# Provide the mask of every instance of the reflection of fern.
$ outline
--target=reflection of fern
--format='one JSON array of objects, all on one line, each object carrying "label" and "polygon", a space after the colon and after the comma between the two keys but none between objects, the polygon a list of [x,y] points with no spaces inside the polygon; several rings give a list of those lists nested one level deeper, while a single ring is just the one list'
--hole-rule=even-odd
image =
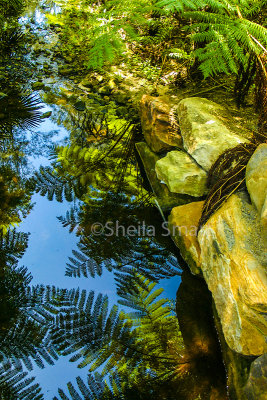
[{"label": "reflection of fern", "polygon": [[29,235],[22,232],[18,232],[14,229],[12,230],[8,230],[6,234],[3,234],[3,232],[0,232],[0,257],[1,261],[0,263],[12,265],[17,259],[22,257],[27,247],[28,243],[28,237]]},{"label": "reflection of fern", "polygon": [[107,360],[112,354],[113,348],[109,346],[112,341],[120,341],[126,344],[131,336],[130,329],[131,325],[123,321],[120,317],[117,306],[113,306],[108,313],[108,298],[100,293],[94,303],[94,292],[91,291],[87,296],[85,289],[80,294],[78,289],[73,294],[75,309],[73,313],[61,314],[57,317],[57,327],[54,333],[53,340],[63,355],[74,354],[69,361],[76,361],[82,357],[83,359],[79,365],[80,368],[89,364],[92,368],[96,368]]},{"label": "reflection of fern", "polygon": [[24,372],[20,369],[14,369],[11,364],[8,362],[1,365],[0,370],[0,398],[4,400],[42,400],[43,398],[39,384],[33,383],[35,379],[34,377],[27,378],[28,372]]},{"label": "reflection of fern", "polygon": [[[88,381],[84,382],[81,378],[76,378],[76,385],[68,383],[69,398],[61,388],[58,393],[61,399],[78,399],[82,398],[80,394],[91,400],[102,400],[149,399],[156,395],[160,398],[173,399],[171,382],[178,377],[177,367],[181,362],[181,353],[183,348],[180,336],[176,317],[171,315],[171,309],[167,303],[168,299],[158,299],[163,289],[156,289],[154,284],[139,275],[139,284],[136,283],[134,290],[129,294],[126,290],[122,296],[121,304],[134,310],[127,314],[118,315],[116,309],[112,318],[102,318],[103,311],[98,312],[101,322],[99,332],[110,331],[110,325],[113,326],[113,334],[107,336],[107,340],[102,341],[100,350],[92,352],[91,345],[95,343],[91,337],[72,334],[73,346],[66,351],[78,352],[78,356],[74,355],[73,360],[76,360],[79,356],[83,356],[83,361],[80,366],[89,365],[92,372],[103,364],[101,375],[97,374],[88,376]],[[103,301],[101,307],[104,307],[104,315],[107,315],[107,306]],[[102,379],[107,373],[109,378],[108,384]],[[161,397],[158,390],[163,390],[166,397]],[[115,326],[119,320],[119,329]],[[112,308],[110,315],[114,312]],[[168,390],[170,386],[170,394]]]},{"label": "reflection of fern", "polygon": [[54,360],[58,358],[58,357],[54,350],[49,337],[46,338],[47,327],[40,327],[40,325],[29,320],[28,316],[20,315],[13,324],[11,323],[4,337],[0,337],[1,347],[0,356],[1,362],[11,360],[11,362],[15,368],[22,368],[23,364],[30,372],[33,368],[32,360],[40,369],[45,367],[44,361],[50,365],[54,365]]},{"label": "reflection of fern", "polygon": [[52,201],[55,197],[57,201],[62,202],[64,197],[69,202],[73,201],[74,197],[74,193],[78,191],[78,188],[73,181],[68,180],[60,176],[54,172],[52,168],[48,167],[40,167],[40,171],[29,181],[29,186],[42,196],[47,196],[48,200]]},{"label": "reflection of fern", "polygon": [[79,223],[77,214],[77,210],[75,208],[71,207],[69,211],[66,212],[66,216],[64,217],[62,216],[58,217],[58,220],[62,223],[63,227],[69,227],[69,232],[72,233]]},{"label": "reflection of fern", "polygon": [[126,283],[130,273],[130,281],[132,271],[137,270],[143,275],[152,280],[157,281],[162,278],[172,277],[179,274],[179,264],[174,256],[169,255],[154,243],[146,240],[140,240],[138,244],[132,248],[128,249],[128,255],[114,251],[113,257],[109,258],[101,258],[101,256],[94,255],[90,247],[91,245],[91,240],[83,236],[78,244],[79,251],[75,250],[72,251],[73,256],[69,258],[70,263],[67,263],[66,274],[67,276],[78,277],[82,276],[86,277],[91,276],[102,275],[103,268],[107,268],[109,271],[116,270],[116,278],[117,282]]},{"label": "reflection of fern", "polygon": [[[107,384],[99,374],[95,373],[95,375],[89,374],[87,378],[87,383],[80,377],[76,377],[76,384],[80,392],[84,399],[97,400],[104,400],[103,394],[106,393],[105,397],[106,399],[115,400]],[[70,397],[69,399],[62,389],[58,390],[59,395],[61,400],[81,399],[80,395],[75,388],[71,382],[68,382],[67,386]],[[107,397],[107,393],[111,393],[112,397]],[[54,396],[54,400],[58,400],[58,398]]]}]

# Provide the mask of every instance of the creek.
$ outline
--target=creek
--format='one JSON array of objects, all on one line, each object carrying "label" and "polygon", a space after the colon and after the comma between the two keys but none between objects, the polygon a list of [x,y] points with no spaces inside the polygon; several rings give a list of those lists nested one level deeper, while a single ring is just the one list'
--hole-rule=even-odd
[{"label": "creek", "polygon": [[[162,225],[161,215],[157,209],[152,195],[147,189],[146,183],[135,156],[134,144],[143,138],[135,116],[136,111],[113,98],[111,93],[99,93],[97,86],[89,88],[80,83],[84,80],[83,71],[74,70],[69,60],[60,58],[58,51],[60,44],[59,26],[48,27],[45,13],[55,15],[60,12],[60,7],[41,2],[33,5],[19,21],[27,39],[25,49],[19,59],[13,58],[10,62],[15,64],[22,63],[24,68],[14,66],[14,78],[19,76],[21,88],[28,93],[36,92],[42,101],[43,121],[23,137],[17,132],[20,142],[29,143],[35,150],[35,157],[27,150],[18,161],[16,168],[23,181],[35,176],[34,188],[29,191],[33,205],[16,230],[29,233],[28,247],[18,263],[19,267],[26,266],[32,277],[30,286],[70,289],[88,292],[93,289],[96,299],[100,292],[109,299],[108,311],[121,299],[119,290],[122,278],[128,277],[133,269],[156,282],[156,289],[164,289],[157,299],[166,298],[171,306],[170,315],[174,316],[176,295],[178,288],[176,309],[183,341],[184,362],[178,369],[183,383],[173,398],[190,400],[203,399],[226,399],[225,374],[213,321],[210,296],[204,283],[191,275],[181,263],[177,250]],[[5,303],[11,304],[16,293],[11,294],[9,286],[8,298],[0,302],[3,316],[2,329],[5,333],[1,350],[2,361],[12,359],[17,366],[22,362],[22,370],[39,383],[43,397],[33,397],[34,389],[18,398],[57,399],[59,387],[72,398],[91,399],[83,393],[75,380],[78,375],[86,381],[88,368],[78,369],[79,360],[70,361],[71,355],[57,348],[57,354],[54,358],[51,350],[52,361],[45,356],[42,362],[37,362],[42,355],[33,334],[28,354],[24,354],[15,335],[8,346],[3,345],[19,327],[19,320],[25,312],[25,305],[16,306],[15,314],[8,315],[9,309]],[[66,188],[60,193],[60,179],[55,183],[47,171],[60,170],[54,146],[68,147],[79,146],[89,150],[91,145],[100,153],[114,146],[121,131],[129,129],[129,122],[135,129],[132,135],[124,134],[121,147],[102,162],[95,163],[87,173],[86,164],[75,163],[74,155],[64,166],[66,175],[60,172]],[[157,399],[170,399],[167,389],[161,387]],[[66,187],[66,176],[76,179],[69,191]],[[51,309],[47,307],[41,312],[39,306],[40,315],[44,318]],[[100,74],[92,73],[92,78],[101,83]],[[81,178],[77,187],[76,177],[85,174],[84,182]],[[68,382],[72,382],[75,391],[69,391]],[[52,303],[56,301],[58,294],[51,297]],[[28,357],[31,365],[24,361]],[[21,279],[20,274],[13,279]],[[41,165],[43,173],[38,172]],[[102,372],[103,365],[97,371]],[[119,310],[126,308],[120,305]],[[1,90],[5,91],[4,83]]]}]

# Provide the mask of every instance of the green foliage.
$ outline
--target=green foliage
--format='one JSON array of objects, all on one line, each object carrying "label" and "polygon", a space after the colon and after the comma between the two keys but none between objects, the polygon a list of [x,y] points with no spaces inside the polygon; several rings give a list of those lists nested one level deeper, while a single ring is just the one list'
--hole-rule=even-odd
[{"label": "green foliage", "polygon": [[57,23],[61,25],[62,32],[63,52],[71,54],[78,51],[79,59],[83,61],[84,66],[91,69],[101,69],[105,63],[116,62],[123,52],[127,50],[127,43],[126,39],[132,41],[136,40],[138,36],[138,29],[148,21],[143,17],[151,8],[151,3],[143,0],[135,2],[113,0],[106,3],[95,3],[89,4],[83,0],[74,0],[63,3],[63,10],[62,14],[56,17],[52,15],[47,16],[49,21],[53,24]]},{"label": "green foliage", "polygon": [[191,36],[192,40],[200,47],[194,51],[195,57],[200,61],[200,68],[205,77],[219,73],[233,73],[237,75],[240,65],[246,65],[247,54],[253,54],[256,58],[265,52],[264,48],[267,43],[267,32],[266,28],[255,21],[260,10],[263,10],[266,5],[266,0],[260,0],[256,2],[251,2],[250,0],[240,1],[233,0],[225,2],[220,0],[190,1],[166,0],[159,2],[159,5],[165,6],[168,12],[180,11],[187,20],[191,19],[194,23],[190,25]]},{"label": "green foliage", "polygon": [[9,361],[5,363],[0,366],[0,395],[1,399],[6,400],[43,400],[43,396],[39,384],[33,383],[35,379],[34,377],[27,378],[28,374],[27,372],[24,372],[20,369],[14,369]]},{"label": "green foliage", "polygon": [[0,101],[1,113],[2,113],[0,121],[0,138],[7,136],[12,135],[12,129],[16,126],[23,129],[27,129],[32,128],[38,126],[41,121],[41,117],[42,113],[39,111],[42,106],[40,100],[37,96],[33,94],[29,95],[24,95],[19,93],[15,90],[11,90],[8,94],[0,94]]},{"label": "green foliage", "polygon": [[[107,320],[102,317],[103,311],[107,314],[107,306],[102,297],[98,305],[101,309],[96,313],[97,323],[99,317],[104,323],[98,331],[105,330],[105,341],[101,343],[101,349],[93,352],[89,346],[88,338],[84,341],[80,334],[72,336],[73,345],[71,351],[78,351],[78,356],[74,355],[74,359],[83,355],[83,361],[80,366],[89,365],[91,372],[103,364],[101,375],[97,373],[93,375],[89,374],[87,384],[81,378],[77,378],[77,389],[71,382],[67,383],[70,398],[59,388],[59,395],[61,399],[71,399],[82,398],[80,392],[91,399],[108,400],[138,399],[142,400],[152,398],[156,395],[163,399],[174,399],[177,393],[171,383],[180,377],[177,369],[183,352],[183,348],[176,317],[171,315],[171,309],[166,299],[158,299],[162,292],[161,288],[155,290],[155,285],[139,275],[139,284],[136,283],[135,287],[131,294],[125,293],[120,303],[125,306],[133,308],[135,312],[117,314],[117,310],[112,309]],[[103,380],[104,376],[109,376],[109,382]],[[94,346],[95,341],[92,337],[90,344]],[[104,322],[109,320],[109,324]]]},{"label": "green foliage", "polygon": [[[55,159],[52,163],[52,168],[41,168],[39,172],[35,174],[30,183],[29,187],[36,190],[42,195],[47,196],[50,201],[55,197],[58,201],[62,201],[64,196],[67,201],[72,201],[74,193],[80,199],[90,195],[92,187],[99,190],[115,190],[124,191],[130,195],[138,195],[143,196],[145,191],[141,189],[139,172],[136,168],[136,160],[134,154],[134,143],[137,132],[136,126],[129,123],[124,120],[111,118],[96,118],[91,119],[89,117],[79,122],[80,127],[77,134],[71,137],[71,144],[66,146],[62,146],[55,149],[52,155]],[[80,128],[84,128],[81,134]]]},{"label": "green foliage", "polygon": [[30,209],[30,193],[27,193],[23,187],[23,182],[20,181],[20,178],[17,173],[13,171],[10,167],[6,166],[0,166],[0,230],[6,231],[10,226],[20,222],[21,220],[21,216],[25,216],[25,215]]}]

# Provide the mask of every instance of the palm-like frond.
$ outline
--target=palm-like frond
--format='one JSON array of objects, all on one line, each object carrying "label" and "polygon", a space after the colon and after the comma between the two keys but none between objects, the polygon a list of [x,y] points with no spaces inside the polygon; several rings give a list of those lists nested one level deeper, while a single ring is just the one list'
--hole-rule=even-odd
[{"label": "palm-like frond", "polygon": [[208,184],[210,190],[204,204],[201,217],[199,223],[199,230],[205,224],[212,214],[214,214],[229,197],[238,190],[245,188],[245,176],[246,166],[256,148],[259,143],[255,142],[256,143],[241,144],[232,149],[225,151],[215,162],[209,171],[208,180]]},{"label": "palm-like frond", "polygon": [[4,29],[0,31],[0,54],[3,55],[3,54],[10,55],[10,54],[19,43],[22,43],[23,36],[24,36],[21,30],[17,27],[11,27],[13,28]]},{"label": "palm-like frond", "polygon": [[39,111],[42,106],[39,98],[34,94],[28,95],[24,95],[17,92],[11,89],[4,97],[0,97],[0,106],[3,116],[0,121],[0,134],[2,137],[11,135],[12,130],[15,126],[19,127],[23,129],[29,129],[35,127],[42,121],[41,118],[42,113]]}]

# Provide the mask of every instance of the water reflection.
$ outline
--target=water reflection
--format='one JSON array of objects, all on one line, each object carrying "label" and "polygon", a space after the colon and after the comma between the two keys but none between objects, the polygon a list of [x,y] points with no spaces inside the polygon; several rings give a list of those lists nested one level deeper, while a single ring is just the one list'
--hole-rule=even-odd
[{"label": "water reflection", "polygon": [[[195,370],[190,367],[195,361],[195,355],[188,351],[188,345],[184,342],[171,302],[163,296],[163,290],[157,283],[163,278],[178,277],[179,266],[173,254],[173,249],[168,237],[163,234],[159,216],[155,215],[152,196],[144,189],[134,153],[135,142],[141,138],[138,121],[129,115],[125,119],[118,116],[116,103],[106,105],[99,95],[81,98],[77,88],[70,93],[74,86],[65,79],[59,80],[54,69],[56,83],[64,81],[63,91],[52,80],[53,90],[46,90],[42,97],[53,103],[53,119],[68,130],[69,136],[63,143],[50,145],[55,131],[36,135],[36,131],[26,132],[26,128],[35,126],[42,116],[36,99],[32,97],[30,88],[33,77],[29,65],[37,65],[36,54],[27,57],[19,55],[25,64],[24,72],[18,81],[18,68],[4,57],[5,79],[1,82],[3,114],[0,118],[0,198],[1,204],[0,225],[0,394],[2,399],[42,399],[46,387],[34,382],[37,369],[52,366],[60,359],[85,369],[87,375],[74,379],[79,373],[75,371],[67,387],[62,376],[57,398],[70,399],[176,399],[194,400],[190,393],[190,387]],[[68,288],[56,288],[53,281],[59,280],[49,254],[40,262],[42,231],[38,220],[36,227],[28,225],[34,233],[36,264],[41,263],[42,272],[35,265],[35,280],[41,284],[34,285],[28,269],[17,264],[26,250],[29,238],[27,234],[10,229],[11,225],[20,222],[31,210],[35,191],[48,198],[43,213],[50,207],[56,209],[55,200],[68,212],[50,225],[58,234],[54,223],[60,223],[74,234],[69,242],[78,240],[77,249],[68,249],[70,256],[66,271],[69,281]],[[89,289],[89,285],[97,286],[91,278],[102,275],[110,289],[114,290],[103,269],[112,272],[116,284],[118,303],[109,304],[108,296]],[[24,21],[34,37],[38,31],[44,40],[47,36],[42,8],[34,8]],[[51,164],[34,173],[28,159],[34,155],[50,154]],[[92,228],[97,223],[103,226],[108,222],[123,226],[127,232],[108,236],[106,231],[96,232]],[[132,235],[128,230],[129,225],[137,228],[144,225],[154,227],[153,235],[143,231]],[[79,280],[69,280],[76,277],[87,278],[89,283],[82,283],[87,290],[79,288]],[[15,89],[11,92],[6,79],[12,77]],[[39,74],[46,59],[38,58]],[[51,285],[47,285],[43,274],[48,274]],[[43,215],[45,225],[50,224],[48,217]],[[14,49],[12,62],[18,55]]]}]

